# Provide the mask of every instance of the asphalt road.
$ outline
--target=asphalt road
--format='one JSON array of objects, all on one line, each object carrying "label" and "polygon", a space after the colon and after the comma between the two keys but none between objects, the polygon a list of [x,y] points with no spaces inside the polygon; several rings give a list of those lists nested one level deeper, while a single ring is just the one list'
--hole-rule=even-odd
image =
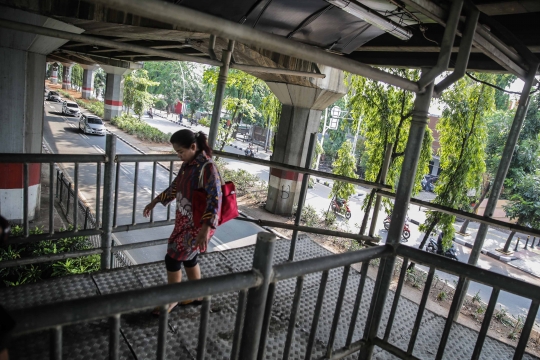
[{"label": "asphalt road", "polygon": [[[61,115],[61,104],[45,101],[44,140],[52,152],[59,154],[90,154],[105,153],[105,136],[85,135],[78,128],[78,118]],[[140,163],[137,188],[134,189],[134,181],[135,165],[131,163],[125,163],[120,166],[118,193],[117,225],[131,224],[133,213],[133,196],[135,189],[137,193],[137,200],[135,206],[135,223],[142,223],[150,221],[142,216],[142,211],[147,203],[151,202],[153,163]],[[209,245],[209,251],[222,250],[232,247],[243,246],[254,243],[257,232],[265,230],[256,225],[243,222],[233,220],[219,227]],[[79,190],[87,203],[95,210],[97,164],[79,164]],[[173,225],[156,228],[115,233],[117,243],[125,244],[150,240],[168,238],[172,231]],[[162,245],[128,251],[135,263],[142,263],[163,260],[166,250],[166,245]],[[156,195],[169,186],[169,172],[157,165],[155,191]],[[167,220],[167,210],[174,220],[174,201],[169,209],[158,204],[155,208],[153,214],[153,221]],[[136,150],[120,140],[116,140],[117,154],[139,154]],[[70,178],[74,179],[74,164],[60,164]],[[103,184],[103,170],[101,183]]]}]

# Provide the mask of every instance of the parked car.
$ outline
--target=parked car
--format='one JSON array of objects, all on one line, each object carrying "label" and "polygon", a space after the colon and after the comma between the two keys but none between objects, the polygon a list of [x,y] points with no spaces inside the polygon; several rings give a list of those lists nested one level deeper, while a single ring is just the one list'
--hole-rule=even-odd
[{"label": "parked car", "polygon": [[75,102],[71,102],[65,101],[62,105],[62,114],[78,117],[82,114],[81,113],[80,110],[78,106]]},{"label": "parked car", "polygon": [[53,91],[49,91],[48,95],[47,96],[47,100],[50,101],[58,102],[62,102],[62,101],[59,94],[57,92]]},{"label": "parked car", "polygon": [[90,115],[82,114],[79,123],[79,129],[83,131],[84,134],[93,134],[100,135],[104,136],[106,134],[106,130],[102,120],[98,116]]}]

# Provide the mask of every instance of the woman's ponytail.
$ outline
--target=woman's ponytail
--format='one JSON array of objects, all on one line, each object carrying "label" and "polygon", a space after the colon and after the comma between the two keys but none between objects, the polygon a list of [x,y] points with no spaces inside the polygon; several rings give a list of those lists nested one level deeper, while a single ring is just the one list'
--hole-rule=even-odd
[{"label": "woman's ponytail", "polygon": [[207,139],[207,137],[205,133],[201,131],[200,131],[195,135],[198,149],[205,152],[207,156],[211,157],[212,155],[212,150],[209,146]]}]

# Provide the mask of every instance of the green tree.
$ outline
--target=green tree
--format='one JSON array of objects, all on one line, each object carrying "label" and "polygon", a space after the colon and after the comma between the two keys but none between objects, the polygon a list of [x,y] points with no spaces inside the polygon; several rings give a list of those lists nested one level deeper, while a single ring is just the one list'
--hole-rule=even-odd
[{"label": "green tree", "polygon": [[[507,110],[509,107],[509,102],[510,98],[509,94],[503,91],[497,89],[495,92],[495,106],[497,110]],[[499,86],[500,88],[505,89],[513,83],[517,78],[515,75],[509,74],[499,74],[494,76],[494,81],[495,85]]]},{"label": "green tree", "polygon": [[[347,81],[349,85],[350,105],[354,119],[361,119],[360,135],[363,140],[364,150],[361,162],[365,175],[365,180],[379,182],[380,180],[382,167],[387,146],[391,144],[392,150],[390,164],[386,184],[391,185],[395,190],[400,175],[412,114],[414,94],[405,90],[358,76],[350,76]],[[428,172],[429,161],[432,159],[431,146],[433,139],[430,129],[426,126],[418,168],[414,181],[413,195],[421,190],[421,177]],[[389,70],[389,72],[405,77],[411,80],[418,80],[419,72],[415,70]],[[372,191],[364,201],[363,206],[365,213],[364,223],[367,219],[376,191]],[[392,203],[385,199],[384,203],[387,213],[391,213]],[[357,123],[355,121],[352,128],[356,128]]]},{"label": "green tree", "polygon": [[[515,186],[515,193],[511,196],[509,204],[503,207],[508,217],[513,220],[517,220],[517,224],[537,229],[540,229],[540,174],[528,174]],[[507,250],[515,234],[514,230],[508,238],[504,249]]]},{"label": "green tree", "polygon": [[96,97],[97,99],[100,95],[104,95],[104,91],[106,82],[106,74],[102,68],[98,68],[95,72],[94,81],[94,88]]},{"label": "green tree", "polygon": [[152,95],[161,94],[169,107],[174,106],[177,100],[188,99],[195,97],[191,92],[193,90],[192,85],[201,83],[203,70],[203,65],[193,63],[176,61],[163,61],[159,62],[145,62],[143,68],[148,71],[148,78],[158,84],[151,86],[148,90]]},{"label": "green tree", "polygon": [[[482,181],[482,175],[485,171],[485,147],[487,134],[486,119],[494,109],[494,89],[484,84],[478,84],[467,78],[464,78],[456,83],[452,88],[443,93],[442,102],[445,106],[442,116],[437,125],[440,135],[439,139],[440,145],[439,154],[442,171],[435,188],[436,197],[432,203],[453,208],[464,209],[469,209],[470,200],[466,193],[473,188],[478,194]],[[425,235],[419,247],[421,250],[435,227],[443,231],[443,245],[445,249],[451,246],[455,231],[453,226],[456,216],[435,211],[428,211],[425,222],[419,228]],[[481,74],[477,76],[485,81],[492,81],[493,75]]]},{"label": "green tree", "polygon": [[[350,141],[345,141],[339,150],[336,161],[333,164],[333,174],[340,175],[356,179],[358,177],[356,174],[356,162],[352,152],[352,145]],[[334,181],[330,194],[330,198],[336,198],[347,199],[356,192],[353,184],[341,181]]]},{"label": "green tree", "polygon": [[[230,121],[224,125],[220,125],[220,132],[217,137],[219,145],[221,150],[235,138],[238,125],[242,122],[249,124],[257,123],[257,119],[263,119],[258,109],[262,107],[262,101],[264,97],[268,96],[269,90],[266,84],[261,80],[253,76],[241,71],[232,69],[229,73],[227,81],[227,87],[223,107],[230,116]],[[219,72],[219,68],[211,68],[204,71],[203,78],[204,83],[209,85],[213,92],[217,83]]]},{"label": "green tree", "polygon": [[75,64],[72,68],[71,73],[71,81],[72,87],[74,87],[80,91],[82,87],[83,69],[79,64]]},{"label": "green tree", "polygon": [[132,108],[133,110],[138,116],[140,121],[143,111],[154,103],[154,96],[148,92],[148,87],[160,85],[159,83],[151,80],[148,77],[148,72],[143,69],[136,70],[127,75],[124,80],[124,84],[123,101],[127,108]]},{"label": "green tree", "polygon": [[[529,108],[524,120],[524,124],[522,129],[515,149],[513,155],[505,181],[505,186],[501,196],[503,198],[511,198],[515,188],[527,174],[535,173],[540,167],[540,97],[538,93],[531,96]],[[487,171],[491,178],[494,176],[497,170],[507,137],[510,130],[515,113],[515,110],[501,110],[494,113],[488,120],[489,133],[487,141],[486,152],[486,161]]]}]

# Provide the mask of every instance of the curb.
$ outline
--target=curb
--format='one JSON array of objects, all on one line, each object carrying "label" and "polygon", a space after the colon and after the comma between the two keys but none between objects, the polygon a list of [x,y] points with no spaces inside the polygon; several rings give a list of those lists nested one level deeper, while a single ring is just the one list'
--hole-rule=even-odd
[{"label": "curb", "polygon": [[[481,253],[485,255],[500,261],[507,263],[512,260],[516,259],[515,257],[509,256],[504,255],[494,251],[481,249]],[[473,243],[471,243],[457,237],[456,237],[454,241],[459,244],[472,249],[473,247]]]}]

